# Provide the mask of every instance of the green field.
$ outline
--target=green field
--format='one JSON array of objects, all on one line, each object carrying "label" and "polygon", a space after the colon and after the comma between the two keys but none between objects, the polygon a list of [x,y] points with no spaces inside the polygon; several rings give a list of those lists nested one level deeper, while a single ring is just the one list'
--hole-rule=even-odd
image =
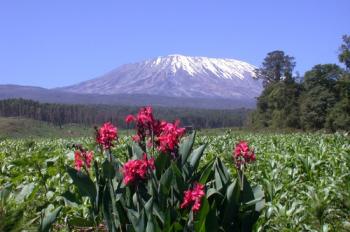
[{"label": "green field", "polygon": [[[34,139],[39,138],[73,138],[86,137],[93,136],[95,130],[90,126],[86,126],[78,124],[66,124],[61,126],[57,126],[50,123],[45,122],[26,118],[14,117],[0,117],[0,140],[6,138],[19,139],[30,138]],[[123,129],[125,130],[119,130],[119,134],[126,135],[133,132],[129,130]]]},{"label": "green field", "polygon": [[[209,136],[201,135],[197,137],[196,144],[209,143],[201,162],[203,164],[215,156],[221,156],[231,172],[235,172],[231,157],[234,144],[241,140],[246,140],[254,147],[258,161],[248,167],[247,176],[254,183],[263,187],[265,194],[266,205],[255,228],[256,231],[350,231],[350,140],[348,136],[343,134],[304,134],[300,133],[290,134],[256,134],[229,131]],[[87,222],[88,208],[88,200],[79,198],[80,205],[70,200],[70,196],[64,194],[67,189],[72,189],[70,178],[65,171],[64,165],[74,166],[72,143],[81,143],[93,150],[95,145],[93,139],[80,137],[79,138],[51,139],[46,138],[26,139],[5,139],[0,142],[0,183],[1,189],[0,198],[0,231],[17,231],[23,228],[35,230],[39,223],[42,210],[51,204],[55,207],[64,206],[54,226],[54,231],[68,231],[77,225],[81,225]],[[126,144],[130,143],[130,138],[122,136],[113,151],[114,155],[123,160],[126,156]],[[102,156],[95,158],[101,160]]]}]

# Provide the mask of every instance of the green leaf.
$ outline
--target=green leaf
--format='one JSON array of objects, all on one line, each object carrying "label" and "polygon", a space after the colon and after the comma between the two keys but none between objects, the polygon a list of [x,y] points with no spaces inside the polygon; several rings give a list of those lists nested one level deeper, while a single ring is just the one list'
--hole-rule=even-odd
[{"label": "green leaf", "polygon": [[[265,204],[264,193],[261,187],[260,186],[257,186],[253,187],[254,198],[255,211],[260,212],[264,208]],[[245,204],[249,204],[249,201],[248,203]]]},{"label": "green leaf", "polygon": [[62,194],[63,200],[64,198],[65,205],[69,206],[73,206],[74,207],[81,203],[77,198],[76,195],[75,195],[68,190]]},{"label": "green leaf", "polygon": [[88,175],[87,175],[72,168],[68,166],[67,167],[67,171],[69,175],[72,179],[74,184],[78,189],[82,197],[83,196],[88,196],[90,199],[92,203],[92,205],[95,205],[95,202],[97,193],[95,185]]},{"label": "green leaf", "polygon": [[222,159],[217,158],[217,164],[218,170],[220,173],[220,174],[222,177],[225,184],[231,179],[228,170],[221,160]]},{"label": "green leaf", "polygon": [[105,159],[105,160],[102,165],[103,175],[106,178],[110,179],[114,178],[116,173],[115,170],[114,166],[113,165],[109,160]]},{"label": "green leaf", "polygon": [[156,231],[155,228],[154,224],[152,220],[148,220],[146,228],[146,232],[155,232]]},{"label": "green leaf", "polygon": [[102,206],[104,219],[107,225],[108,229],[108,231],[116,231],[115,228],[116,230],[114,223],[113,216],[112,203],[111,198],[109,192],[109,187],[106,185],[104,189],[103,199]]},{"label": "green leaf", "polygon": [[137,211],[130,209],[128,209],[128,217],[129,219],[132,223],[133,227],[136,232],[141,232],[145,231],[145,214],[143,209],[139,214]]},{"label": "green leaf", "polygon": [[153,203],[153,198],[151,197],[146,203],[144,206],[144,210],[145,208],[146,215],[149,221],[152,217],[152,213]]},{"label": "green leaf", "polygon": [[254,211],[245,211],[247,212],[243,213],[243,216],[241,220],[242,225],[241,226],[241,231],[253,231],[253,227],[258,219],[259,217],[259,213],[253,210]]},{"label": "green leaf", "polygon": [[185,183],[182,175],[181,172],[175,163],[172,163],[171,168],[172,166],[173,174],[173,179],[175,186],[174,185],[175,190],[182,193],[186,188],[186,184]]},{"label": "green leaf", "polygon": [[25,185],[24,185],[20,192],[16,195],[15,200],[18,202],[22,202],[28,197],[29,197],[32,192],[33,192],[35,185],[34,183],[30,183]]},{"label": "green leaf", "polygon": [[199,181],[199,183],[204,184],[206,183],[209,177],[213,172],[213,165],[212,167],[214,160],[212,160],[206,164],[201,170],[200,172],[201,174]]},{"label": "green leaf", "polygon": [[227,187],[226,192],[226,199],[225,204],[226,202],[223,218],[223,223],[225,227],[228,231],[232,229],[232,225],[235,220],[237,220],[239,211],[240,201],[239,203],[240,197],[240,188],[237,179]]},{"label": "green leaf", "polygon": [[197,167],[199,163],[200,159],[201,158],[206,147],[206,144],[205,144],[203,145],[202,145],[196,149],[192,152],[189,158],[190,158],[190,165],[192,169],[193,172]]},{"label": "green leaf", "polygon": [[153,214],[157,216],[163,225],[164,223],[165,225],[165,217],[164,212],[159,209],[158,205],[154,203],[153,206]]},{"label": "green leaf", "polygon": [[163,172],[170,164],[170,159],[168,155],[163,154],[159,154],[156,159],[155,161],[156,173],[158,178],[160,178]]},{"label": "green leaf", "polygon": [[[253,190],[250,185],[250,184],[247,179],[245,175],[242,176],[244,177],[243,184],[243,191],[241,195],[241,199],[242,203],[246,203],[255,199]],[[255,207],[251,208],[254,209],[254,208]]]},{"label": "green leaf", "polygon": [[46,159],[45,162],[47,167],[53,166],[55,162],[60,158],[58,157],[53,157],[55,158]]},{"label": "green leaf", "polygon": [[206,217],[208,213],[210,208],[209,209],[209,204],[207,199],[205,198],[207,197],[203,197],[201,203],[201,207],[197,215],[195,215],[196,220],[195,221],[194,225],[195,229],[195,231],[202,231],[205,227],[205,225]]},{"label": "green leaf", "polygon": [[195,138],[196,133],[194,130],[192,134],[188,136],[183,139],[182,140],[179,146],[179,153],[181,156],[181,162],[183,166],[186,162],[190,154],[190,152],[193,146]]},{"label": "green leaf", "polygon": [[215,195],[219,196],[220,198],[221,199],[225,197],[218,191],[214,188],[210,188],[206,191],[206,195],[208,199]]},{"label": "green leaf", "polygon": [[206,231],[210,232],[211,231],[219,231],[219,227],[218,220],[216,214],[216,213],[217,208],[215,200],[211,207],[206,217],[205,226]]},{"label": "green leaf", "polygon": [[45,232],[49,231],[50,228],[52,224],[56,221],[57,217],[60,212],[62,208],[61,206],[52,211],[50,210],[54,207],[51,205],[49,205],[44,211],[44,215],[40,225],[39,227],[39,231],[41,232]]},{"label": "green leaf", "polygon": [[136,143],[132,143],[132,149],[133,159],[142,159],[144,153],[145,153],[140,146]]},{"label": "green leaf", "polygon": [[85,218],[80,217],[76,217],[72,216],[74,217],[69,217],[68,222],[69,226],[86,227],[90,227],[94,226],[94,225],[93,221]]},{"label": "green leaf", "polygon": [[163,174],[161,177],[160,181],[160,185],[159,187],[162,193],[166,195],[169,193],[172,182],[173,174],[172,168],[170,166]]}]

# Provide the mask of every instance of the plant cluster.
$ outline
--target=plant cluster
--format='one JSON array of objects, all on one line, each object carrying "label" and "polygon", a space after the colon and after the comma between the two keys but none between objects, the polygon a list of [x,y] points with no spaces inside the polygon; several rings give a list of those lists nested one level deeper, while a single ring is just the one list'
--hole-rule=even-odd
[{"label": "plant cluster", "polygon": [[[138,115],[130,115],[126,117],[126,122],[135,124],[136,134],[132,136],[133,142],[128,147],[128,158],[125,162],[111,149],[118,146],[117,128],[110,123],[103,124],[96,132],[97,151],[87,151],[80,147],[75,153],[75,168],[67,166],[67,171],[80,195],[88,197],[90,204],[89,218],[94,222],[95,227],[102,224],[109,231],[244,231],[252,231],[264,204],[264,193],[258,186],[252,188],[244,173],[247,164],[255,160],[255,154],[245,141],[238,143],[232,154],[231,166],[237,167],[237,177],[232,176],[225,165],[218,156],[200,166],[199,164],[206,147],[206,143],[193,150],[195,132],[185,137],[185,129],[180,127],[179,120],[172,123],[155,119],[151,107],[140,108]],[[102,157],[102,163],[92,159],[92,154]]]}]

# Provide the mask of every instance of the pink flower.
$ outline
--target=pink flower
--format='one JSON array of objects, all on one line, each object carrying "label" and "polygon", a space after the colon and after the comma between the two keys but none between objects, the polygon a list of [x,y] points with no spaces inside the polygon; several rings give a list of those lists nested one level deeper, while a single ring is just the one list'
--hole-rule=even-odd
[{"label": "pink flower", "polygon": [[190,189],[184,192],[184,197],[183,201],[180,206],[181,209],[186,208],[192,205],[192,211],[194,212],[198,212],[201,206],[201,200],[202,198],[205,194],[204,189],[204,185],[203,185],[199,183],[195,183],[193,188],[192,190]]},{"label": "pink flower", "polygon": [[125,122],[128,124],[134,121],[136,121],[136,120],[135,116],[131,115],[129,115],[125,118]]},{"label": "pink flower", "polygon": [[123,181],[125,185],[133,184],[147,179],[148,171],[149,170],[154,170],[155,168],[154,162],[154,158],[148,159],[146,154],[144,154],[142,160],[131,160],[124,164],[122,171],[124,176]]},{"label": "pink flower", "polygon": [[146,107],[141,108],[137,116],[138,123],[139,122],[143,124],[152,124],[154,122],[153,111],[152,107],[148,106]]},{"label": "pink flower", "polygon": [[144,143],[145,141],[146,136],[151,136],[153,131],[153,135],[155,136],[155,130],[154,128],[158,126],[158,121],[154,119],[153,112],[152,108],[149,106],[147,107],[143,107],[141,108],[136,116],[130,115],[127,116],[125,120],[127,124],[133,121],[137,122],[136,123],[136,127],[137,133],[134,137],[133,135],[133,140],[139,143]]},{"label": "pink flower", "polygon": [[253,149],[249,148],[248,143],[244,141],[240,141],[236,146],[233,153],[233,157],[237,168],[240,169],[247,163],[250,163],[256,160],[256,157]]},{"label": "pink flower", "polygon": [[139,141],[140,143],[140,136],[138,135],[134,135],[133,137],[132,135],[132,140],[138,143]]},{"label": "pink flower", "polygon": [[180,138],[184,135],[185,131],[185,128],[180,128],[179,126],[179,122],[177,119],[174,124],[172,123],[163,122],[160,130],[160,134],[158,137],[158,141],[159,145],[158,149],[163,152],[170,151],[170,152],[175,150],[175,149],[178,145]]},{"label": "pink flower", "polygon": [[93,158],[93,151],[90,151],[86,152],[85,150],[81,151],[80,150],[76,150],[74,154],[75,160],[75,169],[79,171],[81,170],[81,169],[85,164],[85,166],[87,169],[91,167],[91,163]]},{"label": "pink flower", "polygon": [[96,138],[97,143],[98,143],[106,150],[113,146],[113,144],[112,142],[117,139],[117,128],[113,126],[110,122],[106,122],[108,123],[104,123],[101,128],[97,131]]}]

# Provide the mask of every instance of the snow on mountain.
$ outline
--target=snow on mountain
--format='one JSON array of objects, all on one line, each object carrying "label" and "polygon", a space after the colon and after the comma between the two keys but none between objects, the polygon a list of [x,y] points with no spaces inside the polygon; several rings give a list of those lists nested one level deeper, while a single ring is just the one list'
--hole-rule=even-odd
[{"label": "snow on mountain", "polygon": [[242,61],[231,59],[225,59],[201,57],[192,57],[180,55],[169,55],[136,63],[123,65],[100,77],[71,86],[61,88],[61,90],[79,93],[110,94],[142,94],[178,97],[211,98],[247,99],[252,99],[260,95],[262,88],[261,82],[255,79],[254,66]]}]

